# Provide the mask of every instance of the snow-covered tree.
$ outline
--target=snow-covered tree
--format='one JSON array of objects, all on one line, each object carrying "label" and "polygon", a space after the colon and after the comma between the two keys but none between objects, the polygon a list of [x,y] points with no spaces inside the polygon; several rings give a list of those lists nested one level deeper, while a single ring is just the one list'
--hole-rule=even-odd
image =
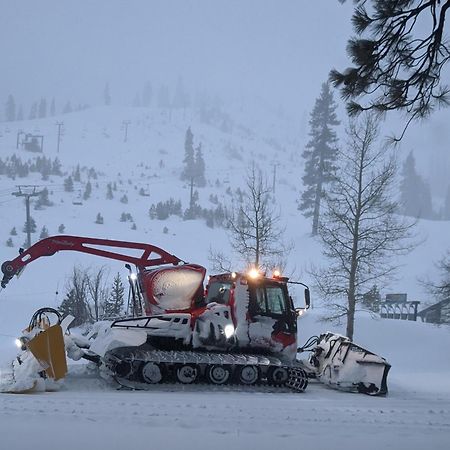
[{"label": "snow-covered tree", "polygon": [[299,208],[303,213],[305,217],[312,217],[312,234],[316,235],[319,227],[320,209],[322,199],[326,191],[326,187],[330,182],[333,176],[337,154],[337,140],[336,133],[334,129],[339,123],[336,116],[336,105],[328,83],[324,83],[319,97],[316,101],[310,117],[310,139],[302,155],[305,161],[305,172],[302,178],[305,190],[302,193]]},{"label": "snow-covered tree", "polygon": [[37,102],[33,102],[31,106],[29,116],[29,120],[32,120],[37,118],[38,109],[38,105]]},{"label": "snow-covered tree", "polygon": [[415,159],[412,151],[411,151],[403,164],[402,173],[402,177],[400,185],[400,191],[401,195],[400,200],[400,210],[404,215],[417,218],[432,219],[434,215],[433,214],[431,194],[429,186],[418,173],[416,169]]},{"label": "snow-covered tree", "polygon": [[109,83],[106,83],[105,87],[103,91],[103,97],[104,105],[109,106],[111,103],[111,97],[110,92]]},{"label": "snow-covered tree", "polygon": [[146,82],[143,89],[141,105],[144,107],[148,107],[151,105],[152,97],[152,86],[150,82]]},{"label": "snow-covered tree", "polygon": [[81,176],[80,165],[78,164],[73,174],[73,180],[76,182],[80,182],[81,180]]},{"label": "snow-covered tree", "polygon": [[9,237],[6,242],[6,246],[9,247],[14,247],[14,245],[13,241],[11,237]]},{"label": "snow-covered tree", "polygon": [[64,224],[60,224],[58,228],[58,233],[63,234],[65,232],[65,228],[66,228]]},{"label": "snow-covered tree", "polygon": [[108,183],[107,186],[107,190],[106,197],[109,201],[110,200],[114,198],[113,191],[113,187],[111,183]]},{"label": "snow-covered tree", "polygon": [[104,314],[105,318],[112,318],[120,316],[123,311],[124,301],[124,289],[120,275],[118,272],[114,278],[112,287],[110,291],[110,294],[104,304]]},{"label": "snow-covered tree", "polygon": [[98,224],[102,224],[104,223],[104,219],[103,217],[99,212],[96,217],[95,223]]},{"label": "snow-covered tree", "polygon": [[29,230],[30,233],[35,233],[37,228],[36,222],[32,216],[31,215],[28,222],[27,220],[24,224],[22,231],[25,233],[27,233],[29,228]]},{"label": "snow-covered tree", "polygon": [[64,180],[64,190],[67,192],[73,192],[74,188],[74,183],[71,175]]},{"label": "snow-covered tree", "polygon": [[16,104],[14,98],[12,94],[9,94],[5,105],[5,117],[6,121],[15,121],[16,119]]},{"label": "snow-covered tree", "polygon": [[45,238],[49,237],[49,235],[48,230],[46,226],[43,226],[41,230],[39,238],[41,239],[45,239]]},{"label": "snow-covered tree", "polygon": [[55,116],[56,112],[55,98],[52,98],[51,104],[50,107],[50,116]]},{"label": "snow-covered tree", "polygon": [[183,162],[184,166],[183,170],[181,174],[181,180],[185,180],[190,181],[196,177],[197,173],[195,161],[194,145],[193,140],[193,134],[190,127],[186,131],[185,137],[185,141],[184,148],[185,152]]},{"label": "snow-covered tree", "polygon": [[86,200],[89,198],[90,198],[92,191],[92,186],[89,180],[86,184],[84,193],[83,194],[83,199]]},{"label": "snow-covered tree", "polygon": [[11,237],[12,236],[16,236],[17,234],[17,232],[16,227],[13,227],[10,232]]},{"label": "snow-covered tree", "polygon": [[202,147],[200,143],[196,148],[195,153],[195,182],[196,186],[200,187],[204,187],[206,185],[205,172],[205,164],[202,151]]},{"label": "snow-covered tree", "polygon": [[47,115],[47,102],[45,98],[41,98],[38,109],[38,117],[41,118],[45,118]]}]

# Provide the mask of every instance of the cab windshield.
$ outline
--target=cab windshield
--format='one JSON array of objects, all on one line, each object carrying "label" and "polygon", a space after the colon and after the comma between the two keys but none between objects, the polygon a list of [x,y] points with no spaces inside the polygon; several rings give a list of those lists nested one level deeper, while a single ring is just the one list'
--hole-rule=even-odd
[{"label": "cab windshield", "polygon": [[207,304],[215,302],[221,304],[228,304],[230,297],[231,282],[224,282],[215,281],[210,283],[208,287],[208,291],[206,299]]}]

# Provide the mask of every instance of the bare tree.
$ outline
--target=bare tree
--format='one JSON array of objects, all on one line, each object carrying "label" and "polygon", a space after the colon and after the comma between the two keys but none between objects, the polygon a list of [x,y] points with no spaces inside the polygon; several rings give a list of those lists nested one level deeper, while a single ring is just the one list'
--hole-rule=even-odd
[{"label": "bare tree", "polygon": [[67,283],[67,291],[66,296],[58,309],[64,315],[73,315],[75,319],[71,326],[78,326],[91,320],[91,316],[88,301],[88,285],[86,271],[78,267],[74,267],[73,272]]},{"label": "bare tree", "polygon": [[91,316],[93,320],[97,321],[101,318],[105,303],[108,297],[108,290],[105,284],[104,279],[106,275],[105,267],[101,267],[100,269],[96,270],[93,274],[86,272],[86,278],[88,291],[90,299],[90,302],[88,303]]},{"label": "bare tree", "polygon": [[234,251],[255,267],[269,266],[274,259],[278,259],[289,250],[282,240],[284,229],[280,227],[280,216],[271,202],[270,193],[271,189],[260,171],[253,166],[247,175],[245,182],[246,188],[243,194],[242,202],[238,202],[228,215],[228,222],[231,238],[231,245]]},{"label": "bare tree", "polygon": [[[446,15],[450,8],[450,0],[354,0],[356,6],[352,21],[357,37],[350,38],[347,49],[354,66],[342,72],[334,70],[330,73],[330,80],[341,89],[342,96],[349,101],[347,108],[350,115],[354,115],[369,109],[381,112],[396,110],[404,111],[409,117],[406,127],[414,118],[421,118],[429,114],[436,105],[449,105],[449,88],[442,80],[447,79],[445,67],[450,58],[450,47],[444,33]],[[363,96],[369,97],[364,106],[355,100]]]},{"label": "bare tree", "polygon": [[[397,216],[398,205],[392,200],[395,195],[393,191],[396,171],[395,159],[387,154],[387,148],[375,146],[378,133],[376,121],[373,115],[365,115],[358,121],[351,122],[347,131],[348,142],[344,150],[339,152],[340,165],[337,170],[334,182],[325,199],[325,210],[319,230],[319,235],[325,255],[330,262],[329,268],[313,270],[314,278],[321,292],[330,303],[331,309],[330,319],[347,318],[346,334],[349,338],[353,338],[356,307],[366,292],[372,287],[375,281],[387,278],[396,267],[392,260],[393,255],[404,254],[414,248],[412,228],[415,224]],[[345,299],[343,303],[338,302]]]}]

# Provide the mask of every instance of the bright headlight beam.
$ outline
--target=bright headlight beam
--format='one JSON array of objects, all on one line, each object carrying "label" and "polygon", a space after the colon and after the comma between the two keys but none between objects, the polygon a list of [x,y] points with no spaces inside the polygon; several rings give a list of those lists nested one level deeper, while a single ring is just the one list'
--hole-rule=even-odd
[{"label": "bright headlight beam", "polygon": [[231,324],[227,324],[224,328],[224,333],[226,338],[228,339],[234,335],[235,329],[233,325]]},{"label": "bright headlight beam", "polygon": [[15,344],[18,348],[22,348],[23,344],[21,340],[17,338],[15,340]]}]

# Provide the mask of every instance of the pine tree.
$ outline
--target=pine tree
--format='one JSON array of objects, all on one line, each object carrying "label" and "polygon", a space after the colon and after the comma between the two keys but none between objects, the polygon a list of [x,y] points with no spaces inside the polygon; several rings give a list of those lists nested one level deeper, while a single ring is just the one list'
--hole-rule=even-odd
[{"label": "pine tree", "polygon": [[14,247],[14,245],[13,241],[11,237],[9,237],[6,242],[6,246],[9,247]]},{"label": "pine tree", "polygon": [[78,164],[74,172],[73,176],[73,180],[77,182],[80,182],[81,180],[81,175],[80,168],[79,164]]},{"label": "pine tree", "polygon": [[16,120],[19,121],[23,121],[24,119],[23,109],[22,105],[20,105],[17,115]]},{"label": "pine tree", "polygon": [[186,131],[184,148],[185,150],[185,155],[183,160],[184,166],[181,176],[181,180],[185,180],[189,181],[196,176],[196,169],[194,151],[193,140],[193,136],[190,126]]},{"label": "pine tree", "polygon": [[71,176],[70,176],[64,180],[64,190],[67,192],[73,192],[74,188],[74,185],[73,180]]},{"label": "pine tree", "polygon": [[336,133],[333,127],[340,125],[335,112],[337,107],[334,101],[333,96],[328,83],[324,83],[319,97],[316,101],[310,116],[310,139],[302,155],[305,161],[305,173],[302,178],[305,190],[302,194],[299,209],[303,211],[304,217],[313,217],[312,230],[312,234],[316,236],[318,229],[319,223],[321,199],[323,198],[325,191],[325,186],[331,181],[334,170],[337,153],[337,140]]},{"label": "pine tree", "polygon": [[111,97],[110,92],[109,83],[106,83],[103,93],[104,105],[109,106],[111,103]]},{"label": "pine tree", "polygon": [[90,198],[92,191],[92,186],[89,180],[86,184],[85,189],[83,196],[83,199],[86,200],[89,198]]},{"label": "pine tree", "polygon": [[57,175],[61,176],[62,175],[61,164],[58,158],[55,158],[55,159],[52,164],[51,170],[51,174],[53,175]]},{"label": "pine tree", "polygon": [[64,224],[60,224],[58,228],[58,233],[63,234],[65,231],[65,226]]},{"label": "pine tree", "polygon": [[433,218],[432,202],[430,190],[429,186],[416,171],[415,159],[412,151],[411,151],[403,164],[402,173],[402,179],[400,185],[400,192],[401,194],[400,201],[402,208],[401,212],[407,216],[419,218],[429,219]]},{"label": "pine tree", "polygon": [[16,106],[15,101],[13,95],[9,94],[11,95],[8,95],[7,100],[5,106],[5,117],[6,121],[12,121],[16,120]]},{"label": "pine tree", "polygon": [[[37,226],[35,221],[33,217],[30,216],[29,225],[30,233],[35,233],[36,231]],[[24,226],[22,231],[25,233],[29,232],[28,231],[28,222],[26,222],[25,221]]]},{"label": "pine tree", "polygon": [[169,92],[168,88],[165,84],[159,88],[158,92],[158,96],[157,100],[158,106],[161,109],[165,109],[170,107]]},{"label": "pine tree", "polygon": [[450,184],[449,187],[448,187],[445,199],[443,211],[443,217],[441,217],[445,220],[450,220]]},{"label": "pine tree", "polygon": [[204,187],[206,185],[205,172],[205,163],[203,157],[201,144],[199,144],[196,149],[195,158],[195,163],[194,161],[196,174],[195,177],[195,182],[196,186],[200,187]]},{"label": "pine tree", "polygon": [[15,227],[13,227],[10,232],[11,237],[12,236],[16,236],[17,235],[17,231]]},{"label": "pine tree", "polygon": [[65,105],[62,111],[63,114],[71,113],[73,110],[70,100],[65,104]]},{"label": "pine tree", "polygon": [[96,217],[96,219],[95,223],[98,224],[102,224],[104,223],[104,219],[102,215],[99,212]]},{"label": "pine tree", "polygon": [[128,203],[128,198],[126,194],[125,194],[120,198],[120,202],[126,204]]},{"label": "pine tree", "polygon": [[120,316],[122,312],[124,303],[124,289],[120,275],[118,272],[114,279],[109,298],[105,301],[104,308],[104,314],[105,318],[112,318]]},{"label": "pine tree", "polygon": [[48,230],[46,226],[43,226],[41,230],[39,238],[41,239],[45,239],[45,238],[49,237],[49,235]]},{"label": "pine tree", "polygon": [[35,209],[41,209],[46,206],[52,206],[53,204],[49,199],[49,192],[47,188],[44,188],[41,192],[35,205]]},{"label": "pine tree", "polygon": [[151,105],[152,95],[152,87],[150,82],[146,82],[143,89],[142,96],[142,103],[141,101],[142,106],[147,107],[149,107]]},{"label": "pine tree", "polygon": [[29,116],[29,120],[32,120],[37,118],[37,114],[38,108],[37,102],[33,102],[31,106]]},{"label": "pine tree", "polygon": [[52,98],[51,104],[50,107],[50,116],[55,116],[56,112],[55,98]]},{"label": "pine tree", "polygon": [[113,191],[111,183],[108,183],[107,186],[107,191],[106,198],[110,200],[113,199],[114,195],[113,196]]},{"label": "pine tree", "polygon": [[47,102],[45,98],[41,98],[38,109],[38,117],[41,118],[45,118],[47,114]]}]

